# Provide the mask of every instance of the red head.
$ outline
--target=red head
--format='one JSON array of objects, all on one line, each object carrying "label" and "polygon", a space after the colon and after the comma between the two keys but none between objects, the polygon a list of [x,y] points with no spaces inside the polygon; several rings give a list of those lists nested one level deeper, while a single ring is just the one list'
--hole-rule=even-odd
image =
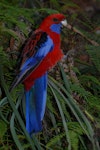
[{"label": "red head", "polygon": [[59,26],[61,24],[65,26],[67,25],[67,22],[64,15],[62,14],[52,14],[50,15],[44,19],[40,26],[40,28],[44,30],[44,31],[47,30],[45,31],[49,30],[52,25],[56,25],[56,28],[58,24]]}]

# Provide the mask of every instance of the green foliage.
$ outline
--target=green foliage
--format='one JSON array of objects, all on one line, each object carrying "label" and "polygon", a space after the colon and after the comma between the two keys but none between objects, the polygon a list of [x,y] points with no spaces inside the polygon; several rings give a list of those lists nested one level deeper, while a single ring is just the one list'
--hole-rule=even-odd
[{"label": "green foliage", "polygon": [[3,47],[0,47],[0,64],[1,64],[7,67],[7,65],[8,67],[10,63],[9,62],[9,58],[6,56],[8,56],[3,49]]},{"label": "green foliage", "polygon": [[[57,135],[53,138],[49,140],[51,141],[48,141],[47,145],[45,146],[48,148],[57,148],[59,146],[56,145],[58,141],[59,143],[60,141],[65,135],[65,133],[61,133],[63,134]],[[59,147],[59,149],[60,149],[60,148]]]},{"label": "green foliage", "polygon": [[86,48],[88,53],[89,53],[89,55],[97,70],[100,72],[100,46],[92,46],[88,45]]},{"label": "green foliage", "polygon": [[7,130],[7,126],[5,122],[1,120],[0,121],[0,139],[2,139],[5,134]]},{"label": "green foliage", "polygon": [[[91,21],[89,17],[82,11],[81,6],[76,3],[72,1],[66,0],[61,1],[55,0],[40,1],[32,0],[28,1],[20,0],[22,1],[16,0],[1,0],[0,3],[0,69],[0,133],[0,150],[7,150],[9,146],[9,150],[25,150],[29,149],[34,150],[44,150],[42,149],[53,150],[55,149],[60,150],[89,150],[88,142],[93,150],[99,150],[100,148],[98,144],[98,138],[95,134],[96,127],[100,128],[100,77],[100,46],[95,46],[95,40],[98,44],[100,41],[100,36],[94,33],[94,29],[99,25],[99,19],[96,23],[95,20]],[[68,22],[76,26],[80,29],[81,35],[81,42],[83,41],[81,48],[85,49],[90,59],[89,63],[80,61],[78,61],[79,65],[77,68],[77,66],[73,67],[73,71],[76,73],[79,83],[73,82],[70,79],[66,78],[66,74],[61,66],[59,64],[59,69],[61,73],[62,78],[58,81],[51,77],[49,79],[49,83],[47,103],[47,109],[43,123],[43,131],[36,135],[32,135],[31,139],[26,131],[24,122],[25,118],[25,102],[23,94],[23,86],[20,85],[10,93],[8,89],[12,81],[12,77],[15,76],[14,70],[19,52],[19,48],[21,47],[22,39],[27,37],[32,28],[37,28],[44,17],[48,14],[60,12],[65,13],[68,19]],[[72,31],[68,31],[65,29],[63,33],[66,43],[65,48],[68,47],[67,51],[74,48],[75,44],[79,45],[82,43],[77,43],[79,39],[77,34]],[[17,48],[14,47],[16,44],[10,44],[12,36],[15,42],[17,42]],[[77,100],[77,95],[74,99],[73,96],[74,93],[79,96]],[[10,45],[14,45],[12,49]],[[66,38],[66,34],[67,36],[67,41]]]}]

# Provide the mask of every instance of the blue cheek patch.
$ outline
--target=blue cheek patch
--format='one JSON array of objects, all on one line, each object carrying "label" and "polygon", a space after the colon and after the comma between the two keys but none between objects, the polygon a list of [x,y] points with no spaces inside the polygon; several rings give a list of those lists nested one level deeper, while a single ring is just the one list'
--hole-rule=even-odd
[{"label": "blue cheek patch", "polygon": [[53,32],[57,32],[55,33],[60,34],[61,28],[61,23],[57,24],[54,24],[50,26],[50,28],[52,31]]}]

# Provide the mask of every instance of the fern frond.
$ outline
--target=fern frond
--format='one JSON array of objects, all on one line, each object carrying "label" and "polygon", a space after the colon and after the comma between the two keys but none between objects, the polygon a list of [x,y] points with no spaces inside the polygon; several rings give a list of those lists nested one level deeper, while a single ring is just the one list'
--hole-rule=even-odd
[{"label": "fern frond", "polygon": [[0,47],[0,64],[1,64],[7,67],[11,65],[10,64],[9,60],[8,55],[4,52],[3,47]]},{"label": "fern frond", "polygon": [[90,57],[98,71],[100,72],[100,46],[94,46],[88,45],[86,48],[87,51]]},{"label": "fern frond", "polygon": [[57,135],[49,140],[49,141],[46,145],[47,148],[51,148],[53,145],[57,145],[55,144],[62,139],[65,135],[65,133],[60,133],[62,134]]}]

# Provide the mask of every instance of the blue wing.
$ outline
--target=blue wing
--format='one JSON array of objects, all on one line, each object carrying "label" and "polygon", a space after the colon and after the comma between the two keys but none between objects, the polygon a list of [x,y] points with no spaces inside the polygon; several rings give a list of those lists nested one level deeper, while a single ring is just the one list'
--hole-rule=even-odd
[{"label": "blue wing", "polygon": [[[40,64],[43,59],[53,48],[54,47],[52,39],[45,33],[47,32],[40,32],[39,30],[39,33],[37,33],[30,38],[25,47],[23,50],[22,55],[21,54],[22,61],[18,74],[15,79],[11,87],[11,90],[17,85],[25,80],[36,67]],[[38,35],[38,39],[37,37]]]}]

